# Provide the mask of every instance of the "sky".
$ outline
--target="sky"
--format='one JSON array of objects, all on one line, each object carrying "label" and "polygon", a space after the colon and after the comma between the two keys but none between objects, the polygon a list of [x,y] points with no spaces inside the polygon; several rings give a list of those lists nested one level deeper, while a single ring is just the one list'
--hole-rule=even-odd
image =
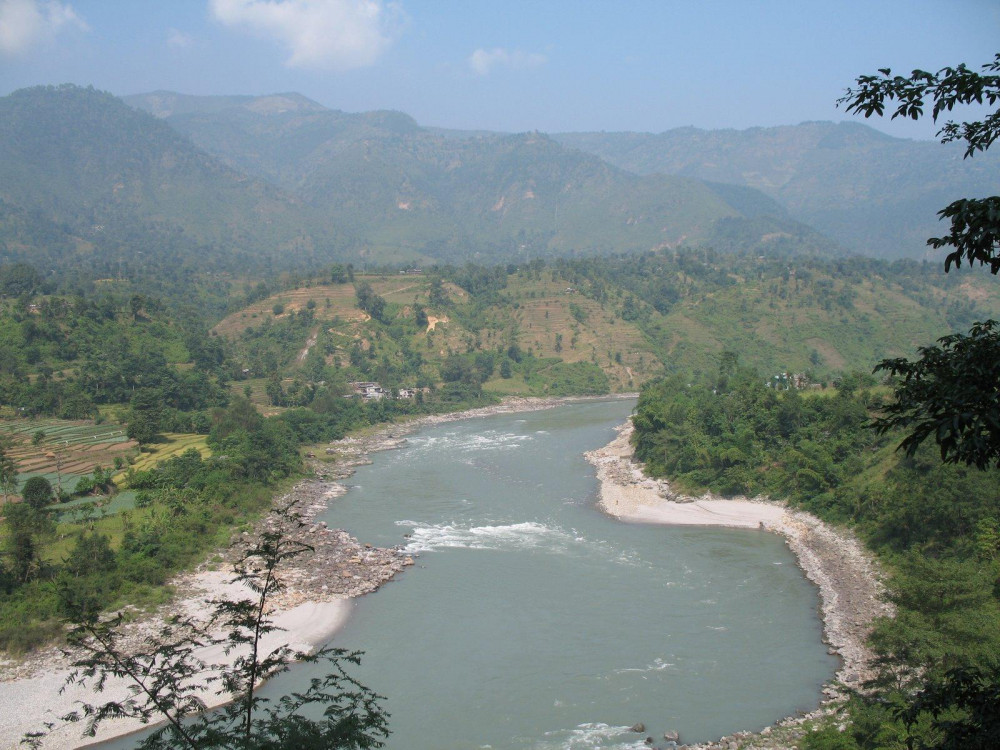
[{"label": "sky", "polygon": [[[451,0],[0,0],[0,96],[36,84],[77,83],[123,95],[163,90],[202,95],[298,92],[330,108],[353,112],[387,108],[411,114],[421,125],[514,132],[627,131],[659,132],[681,126],[715,129],[797,124],[804,121],[853,119],[835,104],[856,77],[889,66],[895,74],[965,63],[977,69],[1000,51],[1000,0],[865,0],[704,0],[698,2],[667,0]],[[932,138],[936,130],[932,122],[872,121],[868,123],[897,137]]]}]

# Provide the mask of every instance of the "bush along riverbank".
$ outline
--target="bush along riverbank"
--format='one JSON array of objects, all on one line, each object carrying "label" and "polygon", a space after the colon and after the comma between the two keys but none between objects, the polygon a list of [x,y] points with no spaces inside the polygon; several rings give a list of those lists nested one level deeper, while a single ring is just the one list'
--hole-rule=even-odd
[{"label": "bush along riverbank", "polygon": [[[708,490],[719,495],[781,498],[790,512],[806,511],[821,521],[847,527],[875,553],[886,574],[884,602],[896,615],[875,618],[866,645],[871,658],[834,712],[811,720],[784,741],[811,750],[844,750],[943,746],[949,731],[938,718],[954,721],[957,726],[981,726],[985,720],[974,697],[989,695],[999,683],[994,665],[1000,654],[1000,473],[943,463],[931,446],[908,458],[895,450],[903,435],[878,435],[866,426],[888,396],[864,376],[846,377],[835,391],[816,393],[774,389],[757,373],[740,367],[732,360],[715,378],[673,377],[648,385],[641,394],[635,416],[635,455],[651,478],[670,477],[670,491],[698,495]],[[726,739],[737,747],[782,747],[773,740],[749,736]]]}]

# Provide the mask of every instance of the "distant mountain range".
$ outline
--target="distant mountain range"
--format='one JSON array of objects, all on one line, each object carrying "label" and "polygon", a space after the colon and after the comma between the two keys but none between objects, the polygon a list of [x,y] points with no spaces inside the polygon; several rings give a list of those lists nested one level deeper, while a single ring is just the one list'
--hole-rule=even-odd
[{"label": "distant mountain range", "polygon": [[961,145],[894,138],[859,123],[808,122],[795,126],[708,131],[685,127],[660,133],[565,133],[552,136],[558,142],[599,156],[611,163],[639,174],[665,173],[755,188],[779,202],[794,218],[821,231],[852,252],[880,258],[910,257],[918,259],[927,255],[926,238],[946,233],[935,214],[956,198],[993,195],[1000,191],[1000,153],[991,152],[963,160],[964,149]]},{"label": "distant mountain range", "polygon": [[710,184],[696,179],[658,175],[638,176],[537,133],[514,135],[454,132],[423,128],[404,113],[381,111],[353,114],[329,110],[295,93],[261,97],[195,97],[159,92],[126,98],[127,103],[160,117],[199,146],[231,167],[268,181],[312,204],[372,245],[370,252],[379,258],[403,251],[433,259],[484,261],[645,250],[687,242],[710,242],[730,247],[735,237],[741,246],[794,244],[796,250],[833,251],[833,244],[809,228],[792,220],[778,203],[753,189]]},{"label": "distant mountain range", "polygon": [[877,256],[920,255],[925,238],[936,231],[933,213],[954,197],[989,193],[998,173],[996,157],[963,161],[954,149],[891,138],[861,125],[805,124],[797,127],[708,132],[686,129],[660,134],[502,134],[425,129],[404,113],[384,111],[351,114],[328,109],[300,95],[195,97],[161,91],[120,99],[93,89],[66,85],[23,90],[0,99],[0,260],[105,265],[144,253],[144,263],[248,270],[314,267],[339,259],[364,264],[395,262],[507,262],[549,257],[633,252],[689,244],[768,255],[838,254],[850,249]]}]

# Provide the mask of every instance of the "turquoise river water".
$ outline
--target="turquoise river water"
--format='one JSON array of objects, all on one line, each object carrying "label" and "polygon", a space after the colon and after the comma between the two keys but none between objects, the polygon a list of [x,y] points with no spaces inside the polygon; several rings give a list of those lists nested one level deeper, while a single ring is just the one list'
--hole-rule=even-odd
[{"label": "turquoise river water", "polygon": [[[682,742],[706,741],[739,729],[754,729],[818,704],[821,687],[838,665],[822,643],[817,590],[806,580],[780,537],[756,530],[654,527],[618,522],[595,509],[598,484],[582,453],[608,443],[635,403],[620,400],[574,403],[542,411],[467,420],[428,428],[411,435],[405,448],[378,453],[348,481],[350,492],[333,502],[323,521],[379,546],[405,545],[417,563],[377,592],[362,598],[332,645],[367,652],[354,676],[387,698],[391,731],[389,750],[430,750],[642,747],[643,737],[678,730]],[[313,675],[301,665],[262,688],[271,696],[299,688]],[[647,726],[642,736],[626,729],[639,721]]]}]

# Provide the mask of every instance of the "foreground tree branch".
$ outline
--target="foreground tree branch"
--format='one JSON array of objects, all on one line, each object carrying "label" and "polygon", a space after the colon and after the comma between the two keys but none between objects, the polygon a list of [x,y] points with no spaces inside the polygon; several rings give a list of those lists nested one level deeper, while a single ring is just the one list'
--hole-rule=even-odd
[{"label": "foreground tree branch", "polygon": [[[133,652],[122,643],[122,615],[102,619],[90,602],[76,593],[67,579],[59,586],[66,618],[73,625],[68,639],[79,655],[66,685],[89,685],[97,694],[104,690],[110,677],[127,681],[130,696],[97,704],[84,703],[41,731],[26,735],[22,743],[36,748],[57,723],[85,721],[84,736],[93,736],[106,719],[133,718],[143,723],[166,722],[164,726],[145,738],[139,746],[147,750],[223,748],[235,750],[290,750],[297,748],[364,750],[381,747],[388,735],[387,716],[380,703],[384,699],[350,676],[345,665],[359,665],[361,653],[327,647],[314,654],[294,652],[286,645],[265,654],[260,640],[266,635],[280,630],[267,615],[270,601],[283,587],[279,572],[283,563],[313,548],[287,537],[288,528],[302,525],[289,506],[275,511],[269,530],[241,554],[234,568],[233,582],[243,584],[254,597],[213,600],[213,614],[207,625],[175,617],[143,648]],[[306,690],[273,700],[256,696],[253,689],[264,679],[288,670],[293,661],[327,662],[327,676],[313,679]],[[198,654],[206,647],[219,645],[237,657],[227,664],[207,664]],[[212,687],[225,706],[208,712],[200,694]],[[303,714],[310,706],[323,711],[321,720]],[[220,627],[224,635],[213,635]]]}]

